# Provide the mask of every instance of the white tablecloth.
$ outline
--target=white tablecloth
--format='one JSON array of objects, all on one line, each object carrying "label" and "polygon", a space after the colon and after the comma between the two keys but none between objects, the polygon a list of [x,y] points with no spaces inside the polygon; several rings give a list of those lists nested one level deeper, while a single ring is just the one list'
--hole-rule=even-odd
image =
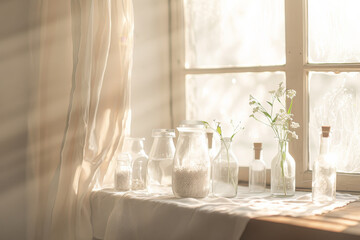
[{"label": "white tablecloth", "polygon": [[358,196],[337,193],[337,199],[334,203],[322,204],[315,204],[311,202],[311,193],[305,192],[296,192],[295,196],[288,198],[272,198],[269,192],[259,194],[249,194],[247,187],[239,187],[237,198],[220,198],[210,197],[202,199],[177,199],[170,194],[166,195],[152,195],[145,192],[135,192],[119,193],[110,189],[105,189],[93,192],[91,198],[93,232],[94,238],[107,240],[118,239],[123,239],[127,240],[138,239],[174,240],[179,239],[240,239],[250,218],[254,217],[275,215],[298,216],[307,216],[321,214],[346,205],[351,202],[357,200]]}]

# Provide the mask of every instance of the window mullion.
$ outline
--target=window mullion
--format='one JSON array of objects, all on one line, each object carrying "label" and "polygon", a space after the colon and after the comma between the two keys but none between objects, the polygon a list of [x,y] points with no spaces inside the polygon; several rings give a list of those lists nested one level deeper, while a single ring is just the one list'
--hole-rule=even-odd
[{"label": "window mullion", "polygon": [[301,126],[297,131],[299,138],[298,140],[293,140],[290,144],[290,151],[296,161],[296,183],[297,187],[311,187],[311,180],[306,172],[308,159],[308,113],[307,108],[308,102],[307,81],[304,69],[304,66],[306,62],[306,40],[305,30],[306,32],[305,0],[285,0],[285,27],[286,49],[286,82],[287,88],[296,90],[297,96],[294,100],[292,111],[294,115],[294,121],[298,122]]}]

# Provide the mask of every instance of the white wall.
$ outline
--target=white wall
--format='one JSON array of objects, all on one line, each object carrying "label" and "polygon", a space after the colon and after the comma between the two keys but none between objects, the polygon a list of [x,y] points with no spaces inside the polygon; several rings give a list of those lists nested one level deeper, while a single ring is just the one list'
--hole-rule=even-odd
[{"label": "white wall", "polygon": [[170,104],[169,67],[170,63],[169,58],[169,27],[168,0],[134,0],[135,33],[134,52],[134,59],[132,75],[132,87],[131,98],[132,118],[131,135],[135,137],[146,137],[145,147],[148,154],[152,143],[151,132],[153,128],[171,128],[170,109]]}]

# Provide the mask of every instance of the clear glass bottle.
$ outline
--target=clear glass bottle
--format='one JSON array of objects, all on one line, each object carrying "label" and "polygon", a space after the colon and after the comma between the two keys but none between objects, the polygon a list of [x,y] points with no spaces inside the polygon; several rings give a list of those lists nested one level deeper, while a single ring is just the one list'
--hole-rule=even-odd
[{"label": "clear glass bottle", "polygon": [[249,167],[249,192],[256,193],[260,193],[265,191],[266,183],[266,165],[263,159],[262,148],[262,143],[254,143],[254,159],[250,162]]},{"label": "clear glass bottle", "polygon": [[335,161],[330,153],[330,126],[323,126],[322,131],[320,147],[320,152],[319,157],[315,160],[313,164],[312,175],[312,198],[313,202],[330,202],[336,200],[336,165]]},{"label": "clear glass bottle", "polygon": [[152,136],[154,139],[150,152],[149,157],[147,172],[147,188],[150,193],[164,193],[171,192],[173,159],[175,152],[175,146],[173,140],[175,136],[175,130],[171,129],[154,129],[152,132]]},{"label": "clear glass bottle", "polygon": [[142,190],[146,189],[146,177],[147,169],[148,157],[144,150],[144,144],[145,138],[133,138],[127,137],[126,139],[125,137],[124,145],[122,151],[130,154],[132,158],[132,184],[131,189],[134,190]]},{"label": "clear glass bottle", "polygon": [[209,192],[210,174],[210,160],[208,150],[208,142],[204,124],[200,121],[191,121],[187,120],[182,122],[178,128],[179,134],[174,159],[172,181],[172,189],[175,196],[179,198],[184,198],[188,197],[197,198],[202,198],[207,196]]},{"label": "clear glass bottle", "polygon": [[116,168],[114,178],[114,186],[116,190],[121,191],[127,191],[131,189],[131,175],[132,171],[131,164],[131,155],[127,153],[120,153],[115,156],[116,166]]},{"label": "clear glass bottle", "polygon": [[223,138],[221,141],[221,147],[219,152],[213,161],[212,166],[212,192],[214,196],[221,197],[234,197],[237,195],[238,181],[238,161],[232,150],[232,142],[230,138]]},{"label": "clear glass bottle", "polygon": [[279,141],[278,146],[278,153],[273,159],[271,163],[271,192],[272,196],[277,197],[289,197],[295,195],[295,162],[294,158],[290,154],[288,148],[288,141]]}]

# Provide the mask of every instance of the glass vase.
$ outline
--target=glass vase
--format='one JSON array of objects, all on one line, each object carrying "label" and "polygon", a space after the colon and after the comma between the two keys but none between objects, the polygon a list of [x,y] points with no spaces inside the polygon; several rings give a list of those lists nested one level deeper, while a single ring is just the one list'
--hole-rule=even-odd
[{"label": "glass vase", "polygon": [[234,197],[237,195],[238,177],[238,161],[234,154],[232,150],[231,143],[232,143],[230,138],[224,138],[221,142],[221,146],[220,151],[214,159],[212,163],[212,192],[214,196],[221,197]]},{"label": "glass vase", "polygon": [[278,153],[273,159],[271,163],[271,192],[272,196],[277,197],[289,197],[295,195],[295,160],[290,154],[288,150],[288,141],[279,141],[278,146]]}]

